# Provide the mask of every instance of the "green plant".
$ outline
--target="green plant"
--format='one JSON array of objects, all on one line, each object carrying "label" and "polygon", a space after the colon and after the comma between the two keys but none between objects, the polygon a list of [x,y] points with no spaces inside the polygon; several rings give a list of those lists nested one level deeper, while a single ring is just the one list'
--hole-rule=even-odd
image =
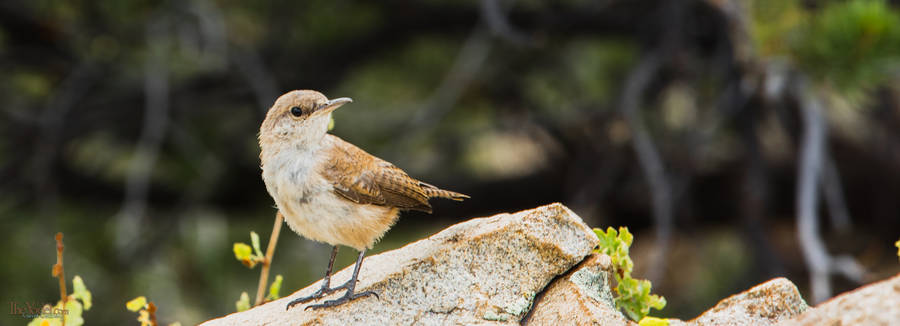
[{"label": "green plant", "polygon": [[243,291],[238,301],[235,302],[236,310],[237,312],[241,312],[247,310],[251,307],[249,296],[246,291]]},{"label": "green plant", "polygon": [[268,300],[275,300],[280,298],[280,290],[283,279],[282,275],[278,274],[269,289],[269,293],[266,297],[265,299]]},{"label": "green plant", "polygon": [[[139,296],[127,302],[125,307],[130,311],[139,313],[137,320],[141,323],[141,326],[157,326],[158,324],[156,316],[157,307],[153,302],[149,302],[144,296]],[[181,322],[173,322],[167,326],[181,326]]]},{"label": "green plant", "polygon": [[[278,274],[274,281],[271,285],[269,289],[269,293],[264,300],[270,301],[271,300],[275,300],[280,298],[280,290],[283,279],[282,275]],[[239,312],[247,310],[251,307],[250,302],[249,296],[246,291],[242,292],[239,300],[235,302],[236,310]]]},{"label": "green plant", "polygon": [[615,271],[614,275],[617,282],[615,303],[617,308],[625,312],[628,317],[635,321],[639,321],[648,315],[651,308],[659,310],[664,308],[666,304],[665,298],[657,295],[650,294],[652,284],[648,281],[631,278],[633,263],[629,255],[629,249],[633,240],[633,235],[624,227],[620,227],[618,232],[610,226],[606,232],[595,227],[594,231],[600,242],[595,252],[608,255],[611,259]]},{"label": "green plant", "polygon": [[60,300],[55,306],[45,305],[38,317],[29,322],[28,326],[59,326],[63,325],[63,319],[66,326],[79,326],[84,324],[83,311],[90,310],[92,304],[91,293],[85,286],[81,277],[76,275],[72,280],[73,288],[73,293],[67,297],[65,304]]},{"label": "green plant", "polygon": [[137,319],[141,324],[141,326],[156,326],[157,322],[155,314],[156,310],[156,306],[152,302],[148,302],[145,296],[140,296],[131,300],[126,303],[126,308],[133,312],[138,312],[139,315]]},{"label": "green plant", "polygon": [[57,244],[57,263],[52,266],[52,276],[59,279],[60,291],[60,299],[55,306],[45,305],[37,316],[27,326],[79,326],[84,324],[84,320],[82,314],[84,310],[90,310],[92,305],[92,296],[90,291],[86,287],[81,277],[77,275],[72,279],[73,291],[71,295],[66,295],[66,287],[63,264],[63,235],[60,231],[55,237]]},{"label": "green plant", "polygon": [[265,262],[265,257],[261,251],[259,237],[257,233],[251,230],[250,234],[252,247],[242,242],[237,242],[233,244],[233,250],[236,259],[249,268],[253,268],[259,263]]},{"label": "green plant", "polygon": [[[239,242],[233,244],[233,250],[236,259],[249,268],[254,268],[257,264],[261,264],[262,266],[256,294],[255,305],[259,305],[268,300],[278,299],[283,276],[277,275],[276,279],[269,289],[269,294],[264,297],[265,292],[268,280],[268,276],[281,227],[284,221],[283,215],[279,212],[276,216],[269,242],[267,250],[264,256],[261,250],[259,237],[256,232],[251,231],[251,245]],[[236,307],[239,312],[250,308],[249,297],[246,292],[243,292],[241,297],[236,303]]]}]

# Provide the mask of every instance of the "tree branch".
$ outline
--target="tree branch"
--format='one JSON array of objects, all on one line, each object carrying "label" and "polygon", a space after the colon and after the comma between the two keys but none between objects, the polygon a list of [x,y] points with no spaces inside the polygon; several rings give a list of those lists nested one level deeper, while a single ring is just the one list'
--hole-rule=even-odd
[{"label": "tree branch", "polygon": [[829,279],[829,272],[831,261],[823,242],[819,236],[818,231],[817,219],[818,183],[824,163],[826,125],[824,120],[821,100],[805,81],[801,81],[795,91],[798,99],[804,128],[800,146],[799,160],[797,168],[796,208],[797,214],[797,230],[801,248],[810,271],[812,298],[813,303],[821,302],[831,296],[831,287]]},{"label": "tree branch", "polygon": [[117,232],[116,243],[120,256],[130,256],[130,243],[137,237],[138,227],[146,209],[146,203],[151,175],[157,161],[160,147],[168,124],[169,96],[169,89],[167,61],[168,41],[165,36],[167,23],[163,17],[148,24],[146,31],[149,56],[144,65],[144,80],[145,108],[142,128],[134,155],[131,160],[125,187],[125,197],[123,205],[117,216],[116,228]]},{"label": "tree branch", "polygon": [[639,115],[638,110],[641,105],[641,98],[651,79],[657,72],[661,64],[659,58],[653,54],[647,54],[629,74],[625,82],[620,108],[625,120],[633,134],[632,144],[650,190],[653,203],[653,216],[655,224],[657,240],[657,249],[652,260],[653,261],[648,278],[655,282],[660,282],[663,268],[666,264],[664,252],[668,246],[672,227],[672,197],[670,185],[659,153],[654,144]]},{"label": "tree branch", "polygon": [[529,37],[515,30],[506,18],[505,9],[501,5],[499,0],[482,0],[480,3],[480,10],[482,19],[487,25],[492,35],[518,46],[528,46],[534,43]]}]

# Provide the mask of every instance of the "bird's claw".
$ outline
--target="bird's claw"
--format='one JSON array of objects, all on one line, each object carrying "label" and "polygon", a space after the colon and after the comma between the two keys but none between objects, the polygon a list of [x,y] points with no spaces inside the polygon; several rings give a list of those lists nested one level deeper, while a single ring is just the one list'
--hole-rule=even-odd
[{"label": "bird's claw", "polygon": [[360,298],[369,296],[373,295],[380,300],[380,296],[375,292],[371,291],[367,291],[356,293],[352,293],[351,294],[349,290],[345,295],[337,299],[333,300],[328,300],[320,304],[310,305],[304,308],[304,310],[326,308],[338,306]]},{"label": "bird's claw", "polygon": [[312,294],[308,296],[298,298],[293,300],[287,304],[286,309],[287,310],[298,304],[322,298],[329,294],[333,293],[341,289],[341,286],[333,288],[328,288],[329,283],[325,283],[321,288]]}]

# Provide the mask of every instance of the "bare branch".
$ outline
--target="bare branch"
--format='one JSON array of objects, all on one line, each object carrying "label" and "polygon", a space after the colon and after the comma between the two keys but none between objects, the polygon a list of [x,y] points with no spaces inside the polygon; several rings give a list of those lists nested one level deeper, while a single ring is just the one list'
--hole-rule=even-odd
[{"label": "bare branch", "polygon": [[457,102],[464,89],[481,69],[489,54],[492,46],[490,39],[481,28],[477,28],[470,35],[462,47],[452,66],[441,83],[432,94],[410,122],[411,125],[424,129],[422,126],[431,125],[440,121],[453,107]]},{"label": "bare branch", "polygon": [[160,147],[168,124],[169,96],[168,69],[166,65],[166,58],[168,49],[165,29],[167,25],[165,19],[160,19],[148,24],[146,33],[147,37],[149,57],[144,66],[145,113],[143,119],[143,124],[134,155],[131,161],[125,187],[125,197],[123,205],[116,219],[117,238],[116,243],[120,255],[130,255],[132,241],[137,238],[138,226],[145,213],[150,178],[157,161]]},{"label": "bare branch", "polygon": [[[465,89],[480,71],[486,61],[492,47],[492,41],[482,27],[476,27],[461,48],[452,66],[445,76],[441,83],[423,103],[414,106],[421,107],[411,119],[397,126],[396,130],[401,130],[402,134],[393,138],[400,142],[409,142],[434,129],[433,126],[441,121],[454,107]],[[397,149],[407,147],[399,145],[391,147]],[[390,153],[386,156],[400,156]]]},{"label": "bare branch", "polygon": [[831,261],[823,242],[819,235],[817,221],[818,183],[824,163],[826,124],[824,119],[821,99],[814,92],[804,81],[797,87],[795,96],[800,102],[800,109],[804,128],[800,146],[800,156],[797,169],[796,207],[797,213],[797,230],[801,248],[810,271],[813,303],[821,302],[831,296],[831,285],[829,279],[829,273]]},{"label": "bare branch", "polygon": [[530,46],[534,43],[529,37],[521,33],[517,32],[507,20],[505,12],[508,8],[503,8],[499,0],[482,0],[480,10],[482,19],[487,25],[492,35],[516,45],[523,46]]},{"label": "bare branch", "polygon": [[226,26],[221,11],[216,5],[207,0],[193,0],[188,5],[188,11],[194,14],[198,20],[198,29],[203,38],[203,48],[202,46],[203,61],[220,63],[223,58],[227,58],[227,39]]},{"label": "bare branch", "polygon": [[645,89],[656,74],[661,64],[659,58],[653,54],[647,54],[629,74],[625,82],[620,109],[633,134],[633,146],[651,193],[653,204],[653,215],[657,239],[657,246],[648,278],[657,283],[661,280],[662,272],[666,264],[665,253],[670,238],[672,226],[672,195],[670,185],[659,153],[654,144],[639,115],[638,110],[641,106],[641,98]]}]

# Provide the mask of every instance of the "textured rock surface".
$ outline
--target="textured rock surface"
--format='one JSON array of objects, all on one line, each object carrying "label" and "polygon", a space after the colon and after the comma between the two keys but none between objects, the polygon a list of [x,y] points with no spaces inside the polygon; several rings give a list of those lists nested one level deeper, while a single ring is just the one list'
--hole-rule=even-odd
[{"label": "textured rock surface", "polygon": [[808,308],[794,284],[785,278],[777,278],[756,286],[748,290],[720,301],[717,305],[690,321],[684,322],[670,319],[672,326],[683,325],[774,325],[781,321],[797,316]]},{"label": "textured rock surface", "polygon": [[609,257],[605,255],[592,254],[586,260],[552,283],[543,293],[527,321],[527,325],[634,325],[621,314],[616,310],[609,282],[611,278],[611,262]]},{"label": "textured rock surface", "polygon": [[[289,296],[240,313],[236,313],[203,323],[209,325],[436,325],[466,324],[473,325],[517,324],[530,309],[534,298],[554,277],[567,271],[589,254],[599,240],[580,218],[561,204],[552,204],[527,211],[475,219],[455,225],[439,233],[401,248],[367,258],[361,270],[357,291],[373,290],[380,294],[380,300],[369,296],[332,309],[304,311],[303,304],[285,312],[285,305],[292,299],[310,294],[320,287],[319,281]],[[351,268],[346,268],[333,277],[332,284],[341,284],[350,278]],[[333,299],[342,293],[335,293],[325,299]]]},{"label": "textured rock surface", "polygon": [[842,294],[811,309],[796,318],[784,322],[778,325],[900,325],[900,273],[889,279],[868,285],[858,289]]}]

